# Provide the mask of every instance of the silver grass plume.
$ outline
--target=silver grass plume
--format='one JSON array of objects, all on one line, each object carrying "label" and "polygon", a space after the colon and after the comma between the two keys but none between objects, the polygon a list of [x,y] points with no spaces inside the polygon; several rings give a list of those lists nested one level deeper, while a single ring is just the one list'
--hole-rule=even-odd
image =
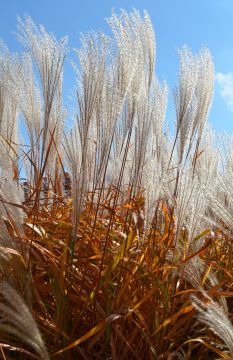
[{"label": "silver grass plume", "polygon": [[[197,256],[192,257],[192,258],[179,268],[179,276],[189,283],[194,289],[198,288],[206,291],[218,285],[219,281],[214,273],[210,271],[207,278],[203,284],[203,278],[206,271],[206,265],[202,259]],[[219,305],[220,304],[226,315],[228,315],[228,309],[226,299],[224,296],[220,296],[217,301]],[[177,259],[180,261],[181,257],[180,257],[184,252],[184,250],[179,242],[176,246]],[[174,255],[172,254],[168,254],[168,259]]]},{"label": "silver grass plume", "polygon": [[145,229],[147,230],[150,226],[152,222],[155,215],[155,210],[157,205],[159,201],[163,196],[163,189],[164,191],[163,182],[163,173],[161,168],[161,164],[158,162],[156,158],[151,158],[146,161],[143,174],[142,181],[143,186],[144,190],[145,204]]},{"label": "silver grass plume", "polygon": [[12,162],[17,161],[17,146],[16,146],[18,138],[17,129],[18,131],[18,120],[19,104],[21,87],[19,82],[15,80],[20,77],[21,71],[21,67],[18,55],[11,55],[9,51],[2,41],[0,44],[0,140],[2,149],[6,156],[1,156],[0,165],[7,162],[7,166],[12,166]]},{"label": "silver grass plume", "polygon": [[177,122],[176,135],[175,141],[178,141],[179,164],[185,159],[186,159],[192,147],[198,148],[202,135],[205,123],[213,96],[214,72],[214,68],[212,59],[208,49],[202,49],[196,56],[192,54],[191,50],[185,47],[180,52],[180,63],[179,86],[174,92]]},{"label": "silver grass plume", "polygon": [[180,57],[179,87],[174,90],[174,94],[176,113],[176,139],[178,142],[179,163],[182,163],[183,158],[185,149],[190,133],[195,126],[194,121],[195,116],[196,108],[195,88],[197,83],[197,66],[194,55],[190,52],[192,51],[186,47],[179,51]]},{"label": "silver grass plume", "polygon": [[[224,309],[208,295],[205,291],[201,291],[201,292],[205,300],[201,300],[192,294],[191,298],[192,302],[198,313],[198,320],[208,326],[212,332],[218,336],[223,342],[224,346],[227,350],[228,355],[233,356],[233,327]],[[215,344],[218,345],[220,344]]]},{"label": "silver grass plume", "polygon": [[[128,182],[134,185],[135,191],[139,184],[144,156],[146,149],[145,143],[147,142],[151,120],[151,112],[149,102],[151,89],[154,79],[155,55],[155,36],[148,14],[144,13],[143,20],[135,9],[132,13],[128,14],[123,10],[119,17],[114,14],[108,21],[113,31],[118,46],[117,63],[117,71],[118,75],[116,78],[121,79],[121,83],[118,81],[119,92],[124,100],[125,97],[125,103],[122,102],[123,117],[119,121],[115,139],[114,140],[114,146],[116,150],[115,157],[117,163],[123,163],[118,161],[127,154],[127,160],[125,163],[124,175],[130,176]],[[132,150],[127,144],[129,140],[135,145],[134,155]],[[121,138],[121,145],[117,142]]]},{"label": "silver grass plume", "polygon": [[[175,252],[177,259],[183,259],[196,252],[204,245],[203,238],[197,239],[194,238],[202,231],[204,225],[208,224],[208,220],[206,220],[206,215],[209,203],[206,194],[206,185],[208,189],[208,184],[202,183],[198,180],[197,176],[193,176],[192,170],[186,170],[186,172],[181,172],[180,175],[175,208],[176,234],[176,248]],[[198,256],[194,256],[179,269],[180,276],[184,277],[194,288],[203,286],[202,282],[205,271],[205,264]],[[207,289],[211,286],[216,286],[218,281],[214,273],[210,272],[206,281],[205,286]],[[220,297],[219,302],[224,308],[227,314],[227,307],[225,297]],[[168,259],[173,257],[173,254],[168,254]]]},{"label": "silver grass plume", "polygon": [[[201,50],[199,54],[194,56],[188,48],[184,47],[180,53],[180,71],[179,80],[180,78],[179,88],[174,92],[176,108],[177,124],[175,139],[170,160],[174,164],[175,145],[177,141],[177,173],[175,179],[173,192],[174,196],[177,228],[177,237],[179,237],[181,229],[184,227],[189,229],[189,234],[188,247],[196,232],[200,230],[200,220],[206,212],[207,206],[206,189],[208,189],[209,184],[201,178],[194,172],[198,158],[200,168],[201,154],[199,151],[201,144],[205,123],[212,98],[214,71],[211,55],[207,49]],[[202,93],[206,90],[206,94]],[[202,144],[205,148],[205,144]]]},{"label": "silver grass plume", "polygon": [[[111,18],[108,20],[113,32],[117,46],[117,50],[114,74],[114,79],[119,79],[115,85],[121,99],[120,112],[113,142],[113,172],[120,174],[123,168],[122,183],[127,184],[133,183],[136,188],[138,183],[140,175],[139,173],[140,163],[143,163],[143,158],[142,151],[146,148],[141,145],[143,135],[142,128],[143,126],[146,139],[148,134],[150,119],[149,109],[147,105],[142,109],[144,100],[148,103],[149,94],[154,77],[155,57],[155,35],[148,14],[144,12],[144,18],[141,18],[140,13],[135,10],[128,15],[124,10],[118,17],[113,13]],[[148,110],[148,118],[147,122],[144,112]],[[135,145],[135,150],[130,146],[133,142]],[[117,186],[121,185],[118,178]],[[138,125],[140,123],[140,131]]]},{"label": "silver grass plume", "polygon": [[43,360],[48,360],[49,356],[40,332],[34,319],[23,299],[16,290],[4,281],[0,283],[0,331],[5,334],[12,336],[28,346]]},{"label": "silver grass plume", "polygon": [[1,168],[0,173],[0,210],[1,216],[7,217],[7,213],[19,226],[24,222],[24,212],[20,207],[23,201],[23,192],[21,187],[12,177],[12,173],[7,169]]},{"label": "silver grass plume", "polygon": [[[96,188],[102,188],[105,181],[112,143],[119,112],[121,100],[118,92],[115,86],[115,71],[114,60],[110,52],[110,40],[103,34],[94,35],[93,33],[82,37],[83,48],[77,52],[79,56],[81,64],[81,69],[79,77],[78,100],[79,109],[78,112],[78,127],[80,134],[80,138],[82,149],[82,177],[88,179],[87,187],[94,192]],[[88,174],[86,178],[85,172]],[[112,63],[109,66],[108,62]]]},{"label": "silver grass plume", "polygon": [[150,127],[148,130],[147,139],[142,137],[141,146],[145,148],[144,159],[141,165],[143,167],[142,174],[142,185],[144,189],[145,203],[145,229],[150,225],[154,215],[154,210],[158,201],[163,195],[167,177],[167,168],[168,164],[166,164],[169,158],[169,151],[166,151],[169,144],[165,144],[166,141],[166,137],[163,133],[163,127],[167,98],[167,88],[165,83],[163,87],[156,81],[153,87],[149,106],[150,114],[145,115],[150,118]]},{"label": "silver grass plume", "polygon": [[218,178],[220,169],[221,159],[221,150],[218,139],[215,133],[211,127],[207,126],[204,131],[203,135],[203,139],[200,144],[199,149],[199,154],[194,154],[195,164],[195,170],[194,170],[199,182],[202,184],[203,190],[203,194],[206,200],[207,207],[204,215],[201,221],[200,225],[203,229],[209,227],[216,226],[216,215],[213,210],[210,202],[210,198],[218,198],[218,188],[219,190]]},{"label": "silver grass plume", "polygon": [[24,288],[25,292],[25,298],[29,304],[31,300],[31,289],[30,272],[27,268],[26,263],[28,259],[28,250],[25,244],[20,240],[25,238],[24,228],[23,225],[25,221],[25,215],[22,206],[24,199],[22,186],[12,177],[12,173],[9,169],[1,167],[0,172],[0,242],[1,252],[0,271],[1,277],[7,281],[12,286],[18,289]]},{"label": "silver grass plume", "polygon": [[80,134],[76,125],[71,129],[69,134],[64,134],[63,145],[63,150],[65,157],[66,165],[71,177],[72,187],[72,193],[74,201],[73,206],[73,225],[78,226],[79,216],[83,208],[84,198],[86,187],[80,188],[80,179],[82,156],[82,150],[80,138]]},{"label": "silver grass plume", "polygon": [[195,172],[200,182],[206,187],[206,191],[210,189],[214,190],[216,183],[216,178],[219,171],[220,163],[221,157],[220,159],[221,150],[215,133],[213,129],[209,125],[205,127],[202,140],[200,144],[199,153],[197,154],[193,154],[193,163],[195,159]]},{"label": "silver grass plume", "polygon": [[[30,54],[24,54],[22,58],[22,75],[21,79],[22,85],[22,93],[20,103],[20,109],[23,116],[26,127],[28,140],[30,145],[30,162],[27,158],[24,162],[26,174],[28,179],[32,179],[33,170],[32,165],[34,163],[39,170],[40,164],[40,140],[41,130],[43,126],[42,122],[43,108],[41,94],[39,86],[36,82],[35,75],[33,71],[33,62],[32,58]],[[23,139],[24,143],[26,143],[26,139]],[[27,148],[23,149],[26,153]]]},{"label": "silver grass plume", "polygon": [[189,238],[187,246],[189,246],[193,238],[197,233],[200,229],[200,221],[202,218],[206,208],[206,199],[203,192],[203,186],[199,182],[196,176],[193,176],[192,168],[190,169],[181,169],[179,173],[179,179],[177,189],[177,194],[175,202],[176,203],[175,207],[176,227],[177,237],[180,237],[181,230],[185,227],[189,231],[188,238]]},{"label": "silver grass plume", "polygon": [[[184,226],[189,229],[190,242],[203,228],[210,226],[207,216],[209,209],[209,203],[208,196],[215,196],[217,191],[216,180],[219,168],[220,157],[219,154],[219,149],[215,147],[213,137],[211,133],[211,129],[207,127],[202,141],[200,144],[200,152],[197,157],[195,153],[192,153],[192,163],[184,167],[180,170],[177,191],[176,205],[177,227],[177,231],[179,234],[180,229]],[[193,173],[193,164],[195,160],[195,170]]]},{"label": "silver grass plume", "polygon": [[[208,220],[213,222],[213,225],[221,228],[223,223],[232,229],[233,219],[233,188],[232,184],[233,174],[233,157],[232,138],[231,134],[230,136],[225,134],[222,138],[220,143],[221,155],[222,155],[221,162],[221,166],[216,177],[216,192],[214,193],[208,190],[208,197],[209,205],[211,208],[211,212]],[[224,232],[228,232],[226,228],[224,228]]]},{"label": "silver grass plume", "polygon": [[[210,204],[208,198],[209,195],[215,196],[216,192],[216,178],[219,168],[219,150],[216,146],[213,132],[207,127],[200,145],[200,153],[196,161],[195,171],[193,173],[193,164],[187,164],[180,169],[175,207],[176,231],[177,242],[176,243],[176,256],[180,259],[184,258],[189,255],[198,251],[204,245],[203,238],[195,239],[196,236],[205,228],[211,225],[208,218],[208,214],[210,210]],[[185,263],[179,270],[180,275],[195,288],[200,287],[207,289],[218,284],[218,280],[214,273],[210,272],[204,284],[202,282],[205,271],[205,264],[199,257],[195,256]],[[224,297],[220,297],[218,301],[224,309],[227,315],[227,305]],[[195,153],[191,152],[192,158],[194,158]],[[173,256],[172,254],[168,254],[168,257]]]},{"label": "silver grass plume", "polygon": [[[111,171],[109,164],[110,157],[119,159],[129,149],[123,150],[126,143],[126,137],[130,138],[133,125],[136,102],[138,95],[146,83],[149,92],[150,82],[152,81],[154,65],[154,34],[147,13],[142,20],[139,13],[135,11],[128,15],[123,10],[119,17],[114,14],[107,20],[113,31],[114,37],[112,41],[102,34],[97,35],[91,34],[82,37],[82,48],[76,51],[79,57],[81,68],[78,72],[79,85],[78,90],[78,123],[82,152],[79,189],[87,189],[90,185],[90,179],[93,179],[92,190],[102,184],[106,175],[109,181]],[[150,72],[145,71],[145,61]],[[118,136],[119,132],[124,136]],[[121,137],[121,145],[118,143]],[[149,72],[149,78],[146,77]]]},{"label": "silver grass plume", "polygon": [[[18,177],[18,135],[17,131],[18,125],[18,117],[21,87],[20,82],[15,79],[21,78],[22,68],[19,57],[10,55],[8,49],[1,43],[0,52],[0,154],[1,152],[0,161],[0,232],[1,262],[0,270],[1,276],[11,284],[17,284],[24,285],[26,279],[24,257],[26,253],[25,249],[18,239],[24,236],[23,224],[24,220],[24,213],[22,209],[23,197],[22,187],[17,183]],[[25,295],[29,296],[29,292]]]},{"label": "silver grass plume", "polygon": [[132,174],[131,183],[133,184],[135,193],[137,192],[137,189],[139,189],[141,184],[141,179],[147,151],[147,145],[149,138],[150,133],[152,130],[152,125],[153,109],[149,101],[147,92],[141,90],[140,96],[139,96],[135,111],[135,118],[134,139],[133,137],[134,145],[134,165]]},{"label": "silver grass plume", "polygon": [[214,85],[214,66],[212,57],[208,48],[203,48],[199,53],[197,57],[198,70],[197,79],[197,85],[195,91],[195,95],[197,99],[197,105],[198,105],[196,113],[196,117],[195,121],[197,122],[198,126],[197,130],[198,132],[198,141],[200,142],[208,115],[210,107],[212,102]]},{"label": "silver grass plume", "polygon": [[101,175],[98,170],[102,164],[99,160],[103,160],[103,150],[99,147],[102,146],[101,141],[107,141],[106,131],[107,125],[103,129],[102,115],[104,115],[104,121],[108,120],[103,112],[105,111],[106,100],[103,100],[107,90],[106,66],[109,44],[109,40],[102,34],[99,35],[91,34],[82,37],[82,49],[76,50],[80,63],[80,69],[78,72],[78,89],[77,93],[78,103],[77,128],[79,135],[80,146],[82,150],[81,155],[81,165],[79,169],[79,191],[85,194],[87,190],[90,190],[91,182],[94,181],[94,187],[98,181],[98,177]]},{"label": "silver grass plume", "polygon": [[[56,143],[59,147],[63,127],[64,117],[64,112],[62,104],[62,88],[63,66],[67,51],[67,39],[63,38],[59,43],[55,38],[54,35],[47,33],[43,26],[36,26],[30,17],[25,17],[24,20],[18,17],[18,32],[17,36],[19,41],[25,46],[26,50],[33,60],[37,67],[41,82],[43,103],[42,107],[43,111],[41,114],[40,122],[41,140],[36,140],[40,142],[40,165],[42,168],[49,145],[53,135],[53,140],[51,146],[46,170],[49,174],[53,167],[56,156]],[[26,91],[27,98],[29,101],[29,108],[33,105],[30,96],[33,91],[33,85],[32,72],[30,69],[30,92]],[[32,126],[28,124],[27,127],[29,131],[29,137],[32,137]],[[39,119],[37,115],[35,122],[35,129],[38,125]],[[35,88],[34,92],[37,96],[38,88]],[[26,124],[30,121],[27,115]],[[24,103],[24,113],[26,111]]]},{"label": "silver grass plume", "polygon": [[117,45],[118,50],[117,54],[118,72],[119,70],[118,83],[118,89],[120,90],[122,99],[127,93],[131,84],[134,93],[136,96],[140,85],[140,77],[143,79],[145,72],[147,75],[148,90],[153,77],[155,62],[155,37],[152,25],[148,14],[144,11],[144,19],[141,19],[139,12],[135,10],[129,14],[122,10],[119,17],[114,12],[111,17],[107,20],[113,32]]},{"label": "silver grass plume", "polygon": [[152,88],[151,98],[150,101],[153,107],[152,124],[152,130],[149,142],[150,151],[156,156],[158,161],[161,162],[163,169],[167,169],[168,163],[166,167],[166,164],[169,154],[165,152],[167,151],[165,141],[167,144],[168,138],[167,134],[164,128],[164,123],[167,105],[168,88],[166,82],[160,85],[158,81],[155,81],[155,85]]}]

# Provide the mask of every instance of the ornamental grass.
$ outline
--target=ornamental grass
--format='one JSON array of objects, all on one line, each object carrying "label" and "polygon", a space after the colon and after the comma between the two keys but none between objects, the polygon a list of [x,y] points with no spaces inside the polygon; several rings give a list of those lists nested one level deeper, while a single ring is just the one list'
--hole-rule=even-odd
[{"label": "ornamental grass", "polygon": [[68,55],[68,41],[65,37],[59,41],[42,26],[36,26],[30,17],[19,18],[17,37],[23,48],[21,54],[11,54],[2,42],[0,49],[0,292],[0,352],[2,359],[82,359],[86,360],[161,359],[233,359],[232,299],[233,269],[232,239],[233,233],[233,140],[230,135],[216,135],[206,121],[212,101],[214,82],[214,66],[210,51],[204,47],[197,55],[185,46],[179,51],[180,65],[177,86],[174,90],[174,130],[166,120],[168,86],[158,81],[155,71],[156,44],[154,31],[148,13],[141,15],[135,10],[130,13],[114,14],[107,20],[113,35],[92,32],[81,36],[81,47],[76,50],[77,59],[74,71],[77,81],[74,97],[75,116],[65,107],[62,86],[64,64]]}]

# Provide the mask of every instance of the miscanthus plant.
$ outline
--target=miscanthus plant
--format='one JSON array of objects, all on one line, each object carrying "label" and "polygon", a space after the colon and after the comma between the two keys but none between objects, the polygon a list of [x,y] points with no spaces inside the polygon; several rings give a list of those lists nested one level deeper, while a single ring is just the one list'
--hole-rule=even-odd
[{"label": "miscanthus plant", "polygon": [[107,20],[112,32],[111,38],[101,33],[82,34],[80,49],[75,50],[78,59],[74,69],[77,78],[76,93],[76,119],[68,131],[65,126],[70,117],[63,104],[62,87],[64,62],[68,54],[67,38],[58,41],[41,26],[37,27],[29,17],[18,19],[18,39],[23,49],[21,54],[11,54],[4,44],[0,45],[0,285],[0,352],[3,359],[187,359],[231,359],[233,354],[232,298],[233,264],[232,248],[233,224],[233,150],[231,137],[217,136],[206,122],[213,97],[214,67],[210,51],[205,48],[195,55],[187,46],[179,50],[180,64],[178,84],[174,90],[175,130],[171,132],[165,121],[168,89],[166,83],[159,83],[155,73],[156,42],[152,25],[147,12],[142,16],[135,10],[131,13],[114,14]]}]

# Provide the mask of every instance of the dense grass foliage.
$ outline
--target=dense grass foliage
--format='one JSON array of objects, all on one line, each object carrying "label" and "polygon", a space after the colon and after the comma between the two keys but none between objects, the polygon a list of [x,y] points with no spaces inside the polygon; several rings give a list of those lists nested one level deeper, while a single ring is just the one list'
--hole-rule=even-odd
[{"label": "dense grass foliage", "polygon": [[18,38],[25,50],[20,54],[11,54],[3,43],[0,49],[0,275],[0,351],[2,359],[147,359],[233,359],[232,299],[233,267],[232,239],[233,219],[233,149],[231,136],[217,136],[206,122],[213,95],[214,67],[209,49],[202,49],[196,56],[185,46],[180,52],[179,84],[174,91],[175,117],[175,131],[171,133],[165,122],[168,89],[166,84],[160,84],[155,75],[155,37],[148,13],[141,17],[137,10],[129,14],[123,12],[118,16],[113,13],[108,21],[113,33],[112,38],[102,34],[90,33],[82,36],[82,46],[77,51],[77,65],[73,66],[77,77],[76,102],[76,118],[69,131],[65,126],[71,115],[63,107],[62,90],[63,66],[68,53],[67,38],[58,41],[41,26],[37,27],[30,18],[18,19]]}]

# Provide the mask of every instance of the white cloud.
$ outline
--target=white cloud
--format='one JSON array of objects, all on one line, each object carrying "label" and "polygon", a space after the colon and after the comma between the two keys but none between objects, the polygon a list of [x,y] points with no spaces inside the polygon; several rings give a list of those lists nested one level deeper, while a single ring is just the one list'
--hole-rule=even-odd
[{"label": "white cloud", "polygon": [[228,106],[233,113],[233,73],[231,72],[226,74],[221,73],[217,73],[216,76],[216,80],[220,86],[221,90],[221,94],[222,96],[225,100]]}]

